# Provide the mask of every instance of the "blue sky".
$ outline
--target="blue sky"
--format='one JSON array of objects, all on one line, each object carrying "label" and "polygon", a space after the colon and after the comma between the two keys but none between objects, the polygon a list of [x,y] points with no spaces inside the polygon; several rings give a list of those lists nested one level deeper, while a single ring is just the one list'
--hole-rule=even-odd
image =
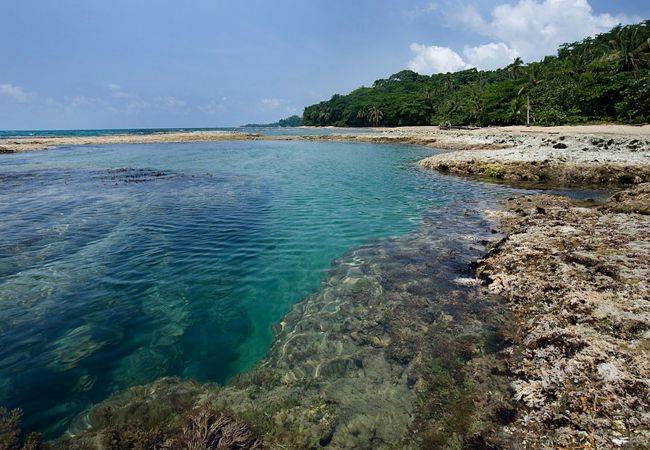
[{"label": "blue sky", "polygon": [[553,0],[481,1],[299,0],[252,1],[188,0],[0,0],[0,129],[30,129],[235,126],[247,122],[273,121],[302,111],[303,107],[407,68],[426,73],[461,70],[468,67],[490,68],[506,64],[514,56],[522,56],[527,62],[553,52],[558,44],[609,29],[612,24],[650,18],[650,1]]}]

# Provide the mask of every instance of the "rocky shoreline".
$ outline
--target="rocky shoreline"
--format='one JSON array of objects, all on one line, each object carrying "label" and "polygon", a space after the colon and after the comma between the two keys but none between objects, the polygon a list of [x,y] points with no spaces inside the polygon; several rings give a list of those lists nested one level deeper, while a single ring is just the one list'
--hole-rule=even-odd
[{"label": "rocky shoreline", "polygon": [[[163,448],[208,442],[228,444],[225,448],[490,448],[646,448],[650,438],[650,135],[641,133],[513,130],[446,131],[429,128],[383,130],[372,134],[293,136],[236,136],[243,139],[331,140],[421,145],[455,151],[437,154],[420,162],[422,167],[446,173],[516,183],[624,188],[603,204],[572,201],[562,196],[538,195],[511,198],[502,207],[464,216],[452,225],[460,229],[472,223],[486,233],[467,240],[431,241],[426,231],[372,253],[362,248],[336,262],[322,289],[294,307],[278,326],[273,348],[257,368],[224,387],[167,379],[125,391],[97,406],[74,424],[75,435],[53,444],[54,448],[137,448],[148,443]],[[456,279],[452,269],[471,264],[475,278]]]},{"label": "rocky shoreline", "polygon": [[509,182],[540,183],[556,186],[623,186],[650,181],[650,126],[637,127],[608,125],[546,128],[507,127],[466,130],[443,130],[436,127],[402,127],[387,129],[373,129],[371,133],[355,133],[270,136],[243,132],[205,131],[158,133],[146,135],[115,135],[80,137],[44,137],[0,139],[0,153],[49,149],[59,146],[137,143],[206,142],[233,140],[287,140],[364,142],[390,144],[411,144],[452,151],[435,155],[420,162],[423,167],[450,174],[477,177]]},{"label": "rocky shoreline", "polygon": [[512,389],[519,406],[518,420],[507,428],[521,448],[643,448],[650,442],[650,366],[648,360],[650,334],[650,184],[643,184],[617,194],[600,207],[577,205],[563,197],[543,195],[514,198],[508,201],[504,210],[495,212],[508,236],[493,247],[486,257],[477,262],[475,272],[491,292],[505,298],[514,314],[525,338],[519,346],[512,348]]}]

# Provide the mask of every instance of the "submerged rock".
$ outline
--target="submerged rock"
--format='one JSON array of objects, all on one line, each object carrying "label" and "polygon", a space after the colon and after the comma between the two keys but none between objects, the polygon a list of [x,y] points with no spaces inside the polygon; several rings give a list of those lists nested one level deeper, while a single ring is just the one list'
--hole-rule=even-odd
[{"label": "submerged rock", "polygon": [[119,393],[76,420],[70,437],[53,444],[55,448],[101,448],[110,439],[128,449],[156,442],[160,448],[181,442],[204,442],[204,448],[222,448],[213,443],[222,430],[191,437],[193,418],[204,417],[205,430],[223,422],[239,431],[250,447],[232,446],[223,448],[255,448],[257,444],[273,448],[452,448],[482,445],[505,445],[510,437],[502,431],[502,424],[512,422],[517,414],[508,391],[509,346],[518,339],[511,327],[513,321],[503,304],[471,283],[454,281],[468,276],[468,263],[486,250],[483,245],[492,234],[493,224],[475,212],[467,212],[451,235],[448,224],[435,218],[417,233],[377,245],[360,247],[335,262],[320,289],[293,307],[276,328],[277,335],[267,357],[252,370],[239,376],[223,387],[166,379]]}]

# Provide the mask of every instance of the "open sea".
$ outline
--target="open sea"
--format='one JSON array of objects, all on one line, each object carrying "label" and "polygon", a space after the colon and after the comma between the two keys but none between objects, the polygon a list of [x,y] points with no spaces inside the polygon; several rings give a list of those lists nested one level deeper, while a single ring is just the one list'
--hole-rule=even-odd
[{"label": "open sea", "polygon": [[165,128],[131,129],[96,129],[74,130],[0,130],[0,138],[49,137],[76,137],[101,136],[122,134],[135,135],[142,135],[177,132],[204,131],[218,131],[237,132],[256,133],[266,135],[300,135],[354,133],[363,133],[372,131],[361,129],[338,129],[318,128],[264,127],[260,128],[254,127],[223,127],[221,128]]}]

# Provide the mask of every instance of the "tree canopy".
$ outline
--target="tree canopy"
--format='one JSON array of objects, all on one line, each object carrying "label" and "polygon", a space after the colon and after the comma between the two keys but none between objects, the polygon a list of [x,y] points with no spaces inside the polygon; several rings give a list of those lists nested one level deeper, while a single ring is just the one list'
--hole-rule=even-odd
[{"label": "tree canopy", "polygon": [[429,76],[406,70],[374,82],[372,87],[361,87],[346,95],[334,95],[330,100],[306,107],[303,114],[303,125],[324,126],[328,125],[354,127],[377,126],[437,125],[443,123],[484,126],[522,124],[526,122],[526,103],[529,98],[531,123],[538,125],[554,125],[610,122],[629,123],[650,123],[650,20],[638,24],[615,27],[609,32],[560,46],[556,56],[548,56],[541,61],[526,64],[518,57],[508,67],[491,71],[470,70]]},{"label": "tree canopy", "polygon": [[284,119],[281,119],[277,122],[265,124],[250,124],[242,125],[242,127],[247,128],[263,128],[286,127],[297,127],[301,126],[302,122],[302,117],[295,115],[289,117]]}]

